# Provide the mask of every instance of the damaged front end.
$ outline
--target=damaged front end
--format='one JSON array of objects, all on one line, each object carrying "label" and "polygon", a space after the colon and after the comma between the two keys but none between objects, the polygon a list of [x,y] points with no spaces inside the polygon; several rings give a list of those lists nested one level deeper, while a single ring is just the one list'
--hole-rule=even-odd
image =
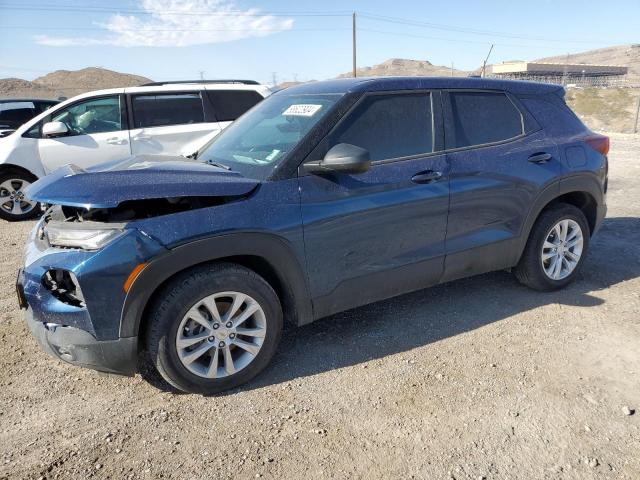
[{"label": "damaged front end", "polygon": [[140,221],[157,217],[211,207],[235,201],[251,194],[259,183],[223,169],[186,159],[170,157],[148,158],[135,157],[103,169],[83,170],[73,166],[67,166],[36,182],[28,189],[27,194],[32,200],[51,205],[33,230],[26,247],[25,266],[18,279],[28,322],[35,336],[46,351],[65,361],[117,373],[130,373],[137,344],[135,338],[121,337],[121,314],[128,290],[145,265],[168,251],[167,247],[140,229]]},{"label": "damaged front end", "polygon": [[122,222],[127,222],[178,213],[221,205],[238,199],[238,196],[224,197],[195,197],[190,196],[186,197],[159,198],[124,201],[115,207],[101,208],[61,206],[61,212],[65,222],[101,222],[105,223]]},{"label": "damaged front end", "polygon": [[138,156],[97,168],[84,170],[70,164],[31,185],[25,193],[28,197],[44,204],[61,205],[67,221],[125,222],[219,205],[245,197],[254,191],[260,182],[213,165],[180,157],[152,156]]},{"label": "damaged front end", "polygon": [[138,266],[168,251],[161,244],[137,230],[120,223],[82,222],[67,222],[60,206],[56,206],[49,209],[34,229],[26,245],[24,267],[20,272],[17,284],[28,325],[44,350],[54,356],[70,363],[115,373],[134,374],[137,343],[135,338],[121,337],[120,319],[127,292],[125,288],[128,279]]}]

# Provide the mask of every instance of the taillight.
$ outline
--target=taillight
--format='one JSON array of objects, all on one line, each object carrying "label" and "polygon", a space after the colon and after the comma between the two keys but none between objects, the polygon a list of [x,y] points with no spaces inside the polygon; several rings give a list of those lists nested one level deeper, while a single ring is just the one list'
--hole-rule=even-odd
[{"label": "taillight", "polygon": [[603,135],[595,134],[584,138],[585,143],[598,152],[605,156],[609,153],[610,141],[609,137]]}]

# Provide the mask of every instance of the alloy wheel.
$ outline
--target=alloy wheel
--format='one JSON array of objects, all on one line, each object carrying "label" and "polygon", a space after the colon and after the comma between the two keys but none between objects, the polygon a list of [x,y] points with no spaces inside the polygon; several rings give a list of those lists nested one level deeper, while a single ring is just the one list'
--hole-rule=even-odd
[{"label": "alloy wheel", "polygon": [[541,260],[544,272],[551,280],[562,280],[569,276],[576,268],[581,258],[584,244],[584,239],[582,230],[579,224],[575,221],[571,219],[562,219],[555,224],[550,230],[545,238],[541,253]]},{"label": "alloy wheel", "polygon": [[176,336],[176,348],[180,361],[185,368],[199,377],[216,379],[233,375],[247,366],[254,360],[260,351],[267,331],[267,324],[265,314],[259,303],[248,295],[238,292],[228,291],[207,296],[191,307],[181,321]]},{"label": "alloy wheel", "polygon": [[24,215],[30,212],[36,207],[37,203],[27,199],[24,195],[24,191],[30,184],[30,182],[18,178],[7,180],[0,184],[0,209],[4,210],[7,213],[16,216]]}]

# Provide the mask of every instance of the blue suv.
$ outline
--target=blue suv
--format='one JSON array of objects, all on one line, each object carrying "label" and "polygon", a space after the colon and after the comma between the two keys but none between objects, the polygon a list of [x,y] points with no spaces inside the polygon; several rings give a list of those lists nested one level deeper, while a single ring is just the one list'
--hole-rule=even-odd
[{"label": "blue suv", "polygon": [[561,86],[470,78],[387,78],[322,81],[283,90],[255,106],[192,158],[139,156],[85,170],[69,165],[31,185],[26,195],[50,206],[28,239],[25,265],[17,279],[18,297],[32,332],[46,351],[67,362],[109,372],[132,375],[146,358],[171,385],[183,391],[210,394],[245,383],[265,367],[275,353],[285,320],[298,326],[341,311],[455,279],[501,269],[512,269],[519,282],[541,291],[562,288],[576,277],[588,250],[590,239],[605,216],[609,139],[588,130],[565,104]]}]

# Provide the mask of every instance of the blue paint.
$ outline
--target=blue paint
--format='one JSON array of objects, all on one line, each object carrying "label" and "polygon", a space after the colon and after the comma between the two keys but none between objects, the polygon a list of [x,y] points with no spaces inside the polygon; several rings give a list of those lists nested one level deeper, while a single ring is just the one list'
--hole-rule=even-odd
[{"label": "blue paint", "polygon": [[[196,161],[171,157],[137,156],[84,171],[70,165],[35,183],[27,194],[41,202],[88,208],[114,208],[123,202],[176,197],[219,197],[221,204],[126,222],[126,234],[97,252],[50,248],[33,233],[28,243],[23,288],[35,320],[70,326],[88,332],[98,340],[118,340],[125,302],[124,282],[137,264],[162,261],[180,249],[189,249],[193,241],[235,235],[257,242],[266,236],[277,239],[302,274],[295,278],[301,292],[308,292],[311,319],[458,277],[511,266],[516,264],[538,212],[558,194],[574,191],[588,192],[597,204],[596,226],[603,218],[605,207],[606,159],[583,141],[590,132],[563,107],[561,86],[470,78],[408,78],[345,79],[307,84],[281,91],[260,104],[254,111],[283,95],[342,94],[341,98],[321,122],[272,168],[274,173],[265,180],[247,178],[242,175]],[[524,120],[524,135],[494,144],[445,151],[445,140],[451,127],[446,113],[435,107],[435,153],[376,162],[363,174],[307,174],[300,165],[306,160],[320,160],[324,137],[358,97],[368,92],[432,90],[439,105],[440,89],[485,89],[509,92],[520,104]],[[51,267],[74,271],[86,300],[87,308],[74,307],[54,298],[42,284],[42,275]],[[438,171],[442,176],[432,183],[417,183],[411,178],[426,171]],[[552,159],[544,164],[530,163],[530,156],[548,152]],[[203,258],[218,260],[214,247]],[[577,162],[574,147],[583,152]],[[293,172],[280,178],[277,174],[285,170]]]},{"label": "blue paint", "polygon": [[506,91],[517,95],[520,94],[539,95],[562,91],[562,86],[530,82],[469,77],[358,77],[306,83],[280,91],[276,95],[301,94],[352,93],[405,90],[436,89],[473,89]]},{"label": "blue paint", "polygon": [[32,184],[26,193],[29,197],[40,202],[88,208],[112,208],[124,201],[178,197],[231,196],[245,195],[255,188],[258,182],[209,164],[180,157],[144,155],[131,157],[123,161],[110,163],[98,170],[96,168],[84,170],[71,164],[66,166]]}]

